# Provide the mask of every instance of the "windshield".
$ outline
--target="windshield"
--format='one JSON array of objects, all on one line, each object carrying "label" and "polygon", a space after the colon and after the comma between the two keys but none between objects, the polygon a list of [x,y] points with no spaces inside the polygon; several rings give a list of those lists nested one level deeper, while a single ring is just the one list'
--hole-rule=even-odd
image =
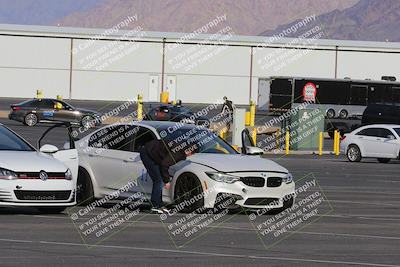
[{"label": "windshield", "polygon": [[400,136],[400,128],[394,128],[395,132]]},{"label": "windshield", "polygon": [[171,108],[172,111],[178,113],[192,113],[192,111],[188,108],[179,106],[175,106]]},{"label": "windshield", "polygon": [[10,151],[8,150],[15,151],[34,151],[33,147],[31,146],[16,135],[12,132],[3,126],[0,126],[0,151],[5,151],[3,150]]},{"label": "windshield", "polygon": [[[167,131],[168,135],[164,138],[167,142],[173,146],[178,146],[182,149],[187,149],[196,145],[198,149],[197,153],[227,154],[238,154],[238,152],[222,139],[218,136],[207,129],[199,127],[182,127],[184,128],[177,129],[173,131]],[[166,130],[162,129],[163,130],[159,130],[161,136],[165,135]]]}]

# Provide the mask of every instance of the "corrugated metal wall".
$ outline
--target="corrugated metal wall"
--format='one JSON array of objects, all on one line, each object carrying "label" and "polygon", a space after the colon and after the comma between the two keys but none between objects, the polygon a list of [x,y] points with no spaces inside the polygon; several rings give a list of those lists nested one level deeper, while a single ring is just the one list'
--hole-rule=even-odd
[{"label": "corrugated metal wall", "polygon": [[[62,95],[66,98],[93,100],[121,100],[134,99],[138,93],[143,94],[145,101],[156,101],[163,85],[165,90],[169,90],[172,97],[190,103],[214,103],[226,95],[238,104],[248,104],[250,97],[257,102],[258,95],[258,80],[272,76],[300,76],[324,78],[339,78],[350,77],[354,79],[379,79],[384,75],[400,77],[400,50],[368,49],[329,46],[317,47],[312,50],[302,50],[271,48],[253,48],[253,59],[251,63],[251,45],[214,46],[210,45],[184,44],[176,46],[167,42],[163,61],[163,40],[151,42],[133,42],[97,41],[68,38],[6,36],[0,36],[0,81],[2,97],[33,97],[37,89],[43,89],[45,96],[52,97]],[[74,50],[71,58],[71,46]]]}]

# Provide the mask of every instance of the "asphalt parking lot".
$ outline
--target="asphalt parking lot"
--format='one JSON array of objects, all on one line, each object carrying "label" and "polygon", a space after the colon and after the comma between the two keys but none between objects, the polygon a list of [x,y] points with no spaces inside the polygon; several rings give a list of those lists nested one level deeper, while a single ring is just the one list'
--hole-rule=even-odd
[{"label": "asphalt parking lot", "polygon": [[[400,266],[400,215],[398,207],[400,203],[400,161],[394,161],[389,164],[379,164],[374,160],[367,160],[357,164],[348,163],[344,157],[301,155],[286,156],[282,155],[267,156],[290,170],[298,181],[310,175],[315,177],[332,208],[330,212],[319,216],[317,220],[297,228],[284,238],[275,238],[271,240],[262,240],[247,214],[227,215],[223,223],[209,225],[203,235],[181,246],[177,246],[163,223],[157,215],[149,214],[146,206],[141,207],[140,217],[126,221],[120,231],[116,231],[106,239],[99,239],[99,242],[88,244],[77,228],[68,211],[58,215],[40,215],[33,209],[0,208],[1,224],[0,232],[1,266],[18,266],[22,265],[41,266],[69,266],[73,264],[119,266],[138,264],[148,266],[151,259],[152,265],[197,266],[210,265],[241,266],[245,265],[266,266],[288,266],[296,264],[302,266]],[[19,123],[1,118],[0,122],[8,126],[34,144],[48,126],[43,124],[33,128],[26,127]],[[63,130],[58,130],[46,141],[62,144],[67,138]],[[95,209],[94,214],[100,214],[109,207]],[[180,220],[185,214],[176,214],[174,220]],[[266,220],[274,215],[263,215]]]},{"label": "asphalt parking lot", "polygon": [[[226,215],[226,221],[220,224],[208,226],[205,234],[183,246],[176,246],[159,216],[151,214],[143,207],[139,219],[125,221],[122,231],[117,231],[107,239],[101,240],[95,245],[85,243],[67,211],[59,215],[42,215],[31,209],[0,209],[1,223],[0,234],[1,266],[18,266],[22,265],[39,266],[69,266],[75,264],[90,266],[126,266],[139,265],[148,266],[150,261],[155,266],[171,265],[178,266],[220,266],[289,266],[293,265],[308,266],[400,266],[400,215],[399,211],[400,199],[400,164],[397,160],[389,164],[378,164],[374,159],[357,164],[348,163],[344,157],[322,156],[267,156],[290,170],[298,180],[311,174],[315,177],[333,208],[331,212],[320,216],[317,221],[304,225],[277,243],[264,244],[246,214]],[[31,141],[36,139],[41,128],[27,128],[2,120]],[[95,214],[101,214],[107,207],[96,209]],[[176,214],[174,219],[178,219],[186,215]],[[266,220],[274,215],[264,215]],[[55,136],[55,140],[61,140],[61,136]]]}]

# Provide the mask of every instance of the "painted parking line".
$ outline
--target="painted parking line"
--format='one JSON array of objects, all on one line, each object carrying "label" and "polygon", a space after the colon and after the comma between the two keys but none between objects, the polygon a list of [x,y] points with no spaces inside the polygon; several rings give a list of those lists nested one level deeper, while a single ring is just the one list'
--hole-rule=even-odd
[{"label": "painted parking line", "polygon": [[[371,239],[394,240],[400,240],[400,237],[392,236],[367,235],[359,234],[340,233],[330,232],[323,232],[301,231],[296,231],[292,233],[313,235],[330,236],[342,237],[353,238]],[[326,215],[321,217],[345,218],[354,220],[355,219],[381,220],[390,221],[400,221],[400,218],[396,219],[381,218],[377,218],[367,217],[368,216],[376,216],[374,215],[363,215],[359,216],[337,215]],[[217,229],[227,230],[244,231],[253,232],[254,228],[249,227],[249,228],[244,227],[224,226],[220,225],[218,226],[206,226],[206,228],[210,228]],[[133,227],[137,227],[136,224],[145,224],[143,225],[152,224],[161,224],[157,221],[127,221],[127,225],[128,224],[136,223]],[[69,219],[69,217],[49,216],[44,216],[38,215],[34,217],[51,218],[55,218],[59,219],[63,218],[65,219]],[[151,215],[159,216],[155,214]]]},{"label": "painted parking line", "polygon": [[[385,264],[377,263],[360,262],[350,261],[345,261],[327,260],[298,258],[288,257],[259,256],[255,255],[235,254],[217,253],[196,251],[184,250],[165,249],[159,248],[151,248],[131,246],[107,245],[96,245],[92,248],[115,249],[136,250],[140,251],[157,252],[161,252],[179,254],[194,255],[214,257],[238,258],[245,259],[253,259],[271,261],[295,262],[314,263],[322,263],[340,265],[366,266],[389,267],[399,267],[400,265]],[[65,242],[49,241],[38,241],[22,240],[4,239],[0,239],[0,242],[32,243],[44,245],[58,246],[81,247],[86,247],[85,244]]]}]

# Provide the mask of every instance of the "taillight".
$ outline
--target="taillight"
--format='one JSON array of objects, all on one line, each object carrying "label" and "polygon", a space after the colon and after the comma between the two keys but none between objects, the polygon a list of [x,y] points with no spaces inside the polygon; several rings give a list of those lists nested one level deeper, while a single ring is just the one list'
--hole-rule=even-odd
[{"label": "taillight", "polygon": [[344,135],[341,137],[341,141],[345,140],[346,139],[346,135]]},{"label": "taillight", "polygon": [[15,111],[21,110],[21,107],[17,106],[11,106],[12,110]]}]

